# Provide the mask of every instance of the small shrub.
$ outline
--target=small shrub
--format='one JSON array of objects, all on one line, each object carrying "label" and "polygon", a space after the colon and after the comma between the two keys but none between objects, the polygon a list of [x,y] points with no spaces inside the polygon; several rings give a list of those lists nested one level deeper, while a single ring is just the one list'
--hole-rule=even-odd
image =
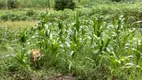
[{"label": "small shrub", "polygon": [[0,0],[0,9],[4,8],[5,6],[5,5],[4,1]]},{"label": "small shrub", "polygon": [[25,14],[28,16],[33,16],[35,12],[31,9],[30,9],[28,10],[27,10]]},{"label": "small shrub", "polygon": [[12,13],[7,13],[3,15],[0,17],[0,19],[5,21],[9,20],[13,21],[20,20],[19,15]]},{"label": "small shrub", "polygon": [[64,10],[65,8],[74,9],[75,7],[75,2],[72,1],[74,0],[55,0],[55,6],[54,6],[56,10]]},{"label": "small shrub", "polygon": [[17,8],[18,8],[18,4],[17,0],[8,0],[7,3],[7,5],[8,9]]}]

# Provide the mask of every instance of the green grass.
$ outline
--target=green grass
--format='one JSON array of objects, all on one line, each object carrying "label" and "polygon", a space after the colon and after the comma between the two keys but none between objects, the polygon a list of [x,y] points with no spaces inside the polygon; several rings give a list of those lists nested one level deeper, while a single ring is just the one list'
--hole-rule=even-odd
[{"label": "green grass", "polygon": [[4,22],[6,21],[1,21],[0,24],[1,29],[2,28],[6,27],[10,29],[17,29],[17,30],[21,29],[30,28],[36,25],[37,23],[37,21],[17,21],[11,22],[13,21],[8,21]]},{"label": "green grass", "polygon": [[[18,2],[17,6],[19,7],[17,8],[49,8],[49,7],[48,3],[50,4],[50,8],[54,8],[54,1],[56,0],[49,0],[50,1],[48,2],[48,0],[28,0],[29,1],[23,0],[17,0]],[[80,0],[80,2],[77,1],[79,0],[73,0],[76,4],[77,7],[81,7],[86,6],[84,7],[89,7],[95,4],[95,5],[100,4],[105,4],[116,3],[111,1],[112,0],[94,0],[96,1],[92,0]],[[7,0],[0,0],[0,8],[4,9],[8,7],[7,4]],[[123,0],[119,3],[133,3],[140,2],[140,0]]]},{"label": "green grass", "polygon": [[[86,7],[76,8],[74,11],[66,9],[63,11],[56,11],[52,9],[47,11],[47,9],[35,10],[32,8],[28,9],[0,10],[0,14],[2,17],[5,13],[10,11],[13,14],[24,16],[27,12],[32,14],[29,10],[33,10],[33,16],[25,15],[30,17],[24,21],[20,20],[16,20],[12,21],[13,17],[8,18],[8,20],[4,21],[0,21],[0,71],[1,71],[0,75],[0,79],[3,80],[7,79],[8,80],[38,80],[42,79],[46,80],[48,77],[53,76],[53,78],[62,78],[65,76],[69,76],[78,80],[116,80],[114,79],[121,80],[141,80],[142,70],[142,56],[141,58],[142,52],[142,33],[141,24],[135,22],[141,20],[141,3],[130,4],[126,3],[119,3],[112,4],[99,4],[95,5],[90,8]],[[30,54],[32,49],[37,49],[41,49],[42,56],[38,61],[38,67],[36,67],[30,59],[31,58]],[[35,15],[36,20],[31,19]],[[38,13],[41,11],[43,13]],[[39,21],[37,24],[37,20]]]},{"label": "green grass", "polygon": [[[68,74],[75,74],[77,79],[90,80],[96,79],[100,80],[104,79],[104,80],[116,78],[120,80],[124,80],[128,79],[130,80],[137,79],[137,80],[141,79],[141,62],[142,58],[140,56],[142,52],[141,49],[142,48],[141,43],[142,38],[140,32],[134,26],[132,22],[128,24],[128,20],[123,16],[121,16],[112,20],[108,19],[107,21],[104,17],[96,17],[92,18],[88,17],[84,18],[80,17],[80,13],[75,11],[74,17],[75,15],[75,20],[71,22],[69,21],[63,21],[59,19],[52,23],[47,20],[49,15],[43,14],[40,19],[41,22],[35,27],[18,31],[6,29],[1,28],[0,33],[1,37],[0,39],[1,49],[5,49],[6,52],[13,55],[10,57],[4,57],[1,61],[2,64],[0,68],[3,70],[2,78],[5,78],[4,73],[7,77],[6,71],[12,73],[14,70],[15,74],[13,75],[21,75],[17,77],[12,76],[8,78],[19,79],[23,78],[26,79],[34,79],[34,77],[29,77],[23,74],[27,74],[31,75],[32,73],[39,76],[39,77],[44,78],[48,72],[54,70],[56,75],[56,71],[63,75]],[[29,57],[30,50],[36,48],[40,48],[44,56],[39,60],[39,67],[37,73],[33,73],[36,69],[30,60],[29,61],[30,55]]]},{"label": "green grass", "polygon": [[98,16],[109,16],[109,18],[113,18],[118,17],[121,15],[123,15],[128,18],[130,18],[133,20],[131,21],[136,21],[141,20],[142,16],[141,15],[141,7],[142,9],[141,5],[142,3],[140,2],[141,3],[130,4],[126,3],[122,3],[112,4],[114,3],[108,4],[100,4],[94,5],[91,7],[83,7],[77,8],[74,10],[75,11],[66,9],[63,11],[58,11],[51,9],[41,8],[43,9],[36,8],[38,9],[32,8],[27,8],[29,9],[25,8],[20,9],[6,10],[0,10],[0,20],[7,21],[23,21],[27,20],[30,21],[35,20],[33,21],[38,20],[38,19],[37,15],[38,16],[42,13],[43,13],[47,12],[45,13],[49,14],[48,19],[49,17],[48,21],[56,21],[57,17],[58,18],[62,20],[72,20],[70,21],[74,20],[73,14],[78,10],[79,10],[81,14],[79,15],[83,16],[87,16],[91,17]]}]

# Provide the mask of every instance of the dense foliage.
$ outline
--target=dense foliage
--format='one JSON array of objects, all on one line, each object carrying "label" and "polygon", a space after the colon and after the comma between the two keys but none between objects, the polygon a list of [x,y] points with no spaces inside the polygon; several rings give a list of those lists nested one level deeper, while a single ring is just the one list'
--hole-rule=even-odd
[{"label": "dense foliage", "polygon": [[[5,56],[1,57],[0,59],[8,59],[0,62],[5,64],[1,64],[0,68],[3,72],[8,71],[12,72],[13,71],[25,70],[31,71],[36,69],[32,63],[29,58],[30,50],[36,48],[40,48],[44,56],[39,60],[39,66],[40,64],[39,70],[43,70],[44,73],[48,72],[49,69],[53,68],[62,72],[60,73],[66,73],[75,74],[78,79],[92,80],[95,79],[104,80],[116,78],[121,80],[132,79],[140,79],[142,74],[141,61],[142,59],[140,55],[142,54],[141,47],[142,49],[141,43],[142,39],[141,34],[135,27],[134,29],[135,24],[131,23],[127,24],[129,19],[124,17],[123,15],[119,17],[112,20],[106,17],[94,17],[90,18],[86,17],[80,17],[80,12],[77,11],[75,15],[75,21],[71,22],[66,22],[59,19],[52,23],[48,22],[48,13],[41,14],[40,21],[37,26],[30,29],[23,30],[19,31],[13,31],[6,29],[0,29],[0,44],[1,49],[8,50],[10,53]],[[28,78],[25,75],[24,79]]]},{"label": "dense foliage", "polygon": [[[57,0],[0,0],[0,8],[6,9],[7,8],[11,6],[19,8],[56,8],[54,7],[55,5],[55,1]],[[108,3],[106,4],[111,3],[113,2],[111,1],[126,3],[130,3],[128,2],[132,3],[135,3],[141,0],[73,0],[77,6],[77,7],[86,6],[84,7],[89,7],[95,4],[96,5],[99,3],[103,4]],[[74,5],[74,3],[72,3],[72,0],[63,0],[64,1],[69,1],[70,2],[71,1],[71,4],[68,5]],[[67,6],[65,7],[69,7],[70,6]],[[72,9],[73,7],[74,6],[71,7]]]},{"label": "dense foliage", "polygon": [[[0,14],[0,20],[4,20],[8,22],[10,20],[14,22],[18,21],[27,20],[28,23],[31,20],[37,20],[38,18],[38,23],[33,27],[26,28],[17,30],[18,27],[13,26],[16,29],[9,29],[9,27],[5,27],[3,28],[0,24],[0,80],[54,80],[63,79],[66,75],[65,79],[78,80],[141,80],[142,78],[142,37],[141,18],[142,20],[141,11],[142,7],[141,6],[142,3],[129,4],[125,3],[126,4],[116,3],[109,4],[102,4],[90,6],[88,7],[78,8],[74,10],[66,9],[61,11],[51,10],[46,11],[30,9],[17,9],[1,11]],[[42,56],[38,58],[36,66],[32,60],[32,56],[31,54],[33,49],[39,49]],[[81,0],[80,0],[79,4],[80,3],[85,0]],[[25,23],[20,26],[27,25]],[[86,0],[87,1],[94,1],[90,0]],[[17,23],[20,24],[20,22]]]},{"label": "dense foliage", "polygon": [[8,0],[7,3],[8,8],[10,9],[14,8],[18,8],[18,4],[17,0]]},{"label": "dense foliage", "polygon": [[55,0],[55,9],[58,10],[64,10],[65,8],[74,9],[75,7],[75,2],[72,1],[74,0]]}]

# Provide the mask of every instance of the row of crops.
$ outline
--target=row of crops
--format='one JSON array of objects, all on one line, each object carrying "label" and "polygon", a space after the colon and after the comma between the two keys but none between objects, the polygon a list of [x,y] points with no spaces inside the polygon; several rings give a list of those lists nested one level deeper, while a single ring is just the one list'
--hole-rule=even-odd
[{"label": "row of crops", "polygon": [[[73,73],[77,79],[90,80],[105,80],[109,79],[116,80],[116,79],[121,80],[141,80],[142,68],[141,56],[142,54],[142,29],[136,26],[139,26],[135,23],[130,23],[128,18],[126,18],[122,15],[117,18],[112,19],[105,17],[80,17],[78,11],[76,11],[75,15],[75,21],[65,21],[58,19],[54,22],[48,22],[48,14],[42,14],[39,22],[36,26],[29,29],[22,29],[18,31],[7,29],[9,28],[0,28],[0,50],[3,52],[0,52],[0,69],[1,73],[11,72],[15,74],[20,71],[30,72],[35,71],[39,72],[46,73],[52,68],[62,73],[67,74],[67,73],[71,74]],[[30,54],[32,49],[39,49],[40,49],[43,56],[39,61],[39,66],[37,70],[30,60]],[[6,77],[1,74],[0,73],[1,78]],[[22,78],[27,79],[24,74]],[[21,78],[13,77],[16,79],[21,79]]]}]

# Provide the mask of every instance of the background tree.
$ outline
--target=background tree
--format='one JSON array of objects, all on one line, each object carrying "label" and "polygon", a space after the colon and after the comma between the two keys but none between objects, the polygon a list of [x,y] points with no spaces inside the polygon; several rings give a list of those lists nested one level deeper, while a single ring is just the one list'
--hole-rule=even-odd
[{"label": "background tree", "polygon": [[74,9],[75,7],[75,2],[72,1],[74,0],[55,0],[55,5],[54,6],[56,10],[64,10],[66,8],[70,9]]},{"label": "background tree", "polygon": [[17,8],[18,6],[18,1],[16,0],[8,0],[7,3],[7,5],[8,9]]}]

